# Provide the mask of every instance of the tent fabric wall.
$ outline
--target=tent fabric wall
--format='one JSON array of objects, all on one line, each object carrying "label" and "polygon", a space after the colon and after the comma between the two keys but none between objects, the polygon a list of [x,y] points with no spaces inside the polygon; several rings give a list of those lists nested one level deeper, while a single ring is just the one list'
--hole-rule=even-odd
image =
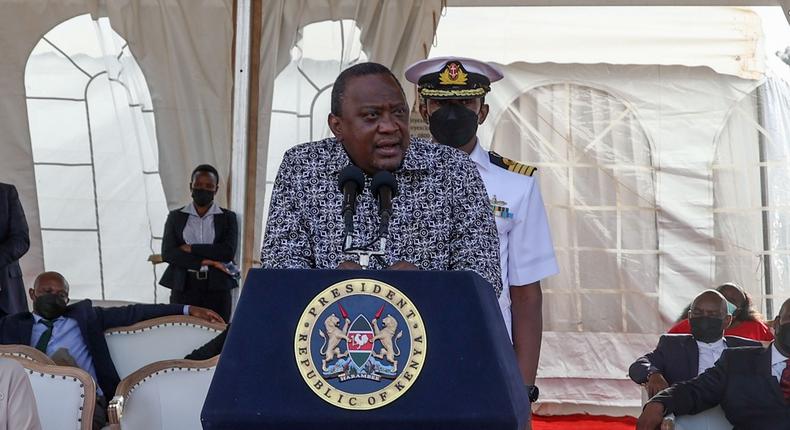
[{"label": "tent fabric wall", "polygon": [[[231,147],[231,110],[233,77],[231,67],[233,36],[233,0],[115,0],[107,1],[105,9],[114,29],[126,39],[145,74],[150,87],[156,117],[160,159],[159,170],[169,208],[174,209],[189,201],[189,181],[192,168],[205,162],[214,165],[220,173],[220,190],[228,190]],[[226,207],[227,193],[218,193],[218,202]]]},{"label": "tent fabric wall", "polygon": [[143,0],[98,1],[91,0],[4,0],[0,17],[0,103],[0,127],[3,131],[3,155],[0,159],[0,180],[17,185],[31,230],[31,249],[21,261],[27,284],[44,268],[33,164],[25,100],[24,71],[29,55],[42,36],[58,24],[72,17],[88,13],[95,17],[109,14],[113,27],[129,42],[132,52],[138,60],[150,86],[156,114],[157,132],[160,149],[160,170],[169,206],[174,207],[186,200],[189,171],[200,162],[214,163],[225,179],[229,170],[232,77],[230,67],[232,39],[232,0]]},{"label": "tent fabric wall", "polygon": [[[262,11],[261,49],[257,148],[258,158],[256,180],[257,195],[261,198],[266,185],[268,149],[270,145],[289,146],[299,142],[269,142],[273,91],[275,78],[289,63],[291,50],[295,45],[300,28],[312,23],[327,20],[353,19],[361,30],[362,46],[370,61],[377,62],[391,68],[396,76],[401,77],[406,67],[416,61],[425,57],[429,51],[442,6],[441,0],[384,0],[375,2],[362,0],[264,0]],[[255,236],[253,240],[257,251],[261,242],[264,201],[258,199],[255,208]],[[400,78],[404,88],[408,88],[406,78]]]},{"label": "tent fabric wall", "polygon": [[[658,292],[639,292],[642,283],[648,284],[648,271],[624,285],[656,303],[648,312],[662,317],[658,324],[645,324],[627,332],[602,328],[600,321],[612,319],[611,312],[621,312],[620,306],[612,310],[601,307],[575,320],[567,315],[567,301],[551,301],[552,290],[570,290],[582,298],[596,292],[585,289],[591,275],[586,272],[583,284],[574,284],[566,274],[574,270],[568,261],[560,261],[561,275],[544,280],[546,295],[544,316],[548,330],[545,337],[539,372],[544,405],[555,403],[621,406],[627,408],[638,408],[639,396],[635,385],[630,386],[626,377],[628,365],[651,346],[697,292],[714,285],[716,271],[714,221],[713,177],[714,149],[720,132],[730,118],[730,111],[758,86],[760,82],[717,73],[707,67],[530,64],[516,63],[502,66],[506,78],[494,84],[486,99],[490,107],[489,117],[477,133],[483,145],[492,147],[505,156],[537,165],[547,209],[551,212],[552,193],[545,186],[552,167],[524,155],[555,150],[548,141],[533,142],[523,139],[497,139],[497,125],[506,112],[512,116],[512,103],[531,89],[558,83],[593,87],[613,95],[614,99],[602,99],[597,109],[608,110],[615,98],[628,106],[649,141],[650,158],[655,170],[655,220],[657,232],[658,264],[652,275],[658,277]],[[555,233],[555,246],[569,246],[561,240],[567,229],[576,230],[579,225],[563,225]],[[598,168],[617,163],[625,155],[614,152],[605,160],[597,160]],[[647,310],[632,308],[623,300],[626,316],[639,318]],[[563,118],[552,120],[552,108],[543,106],[543,120],[562,122]],[[760,284],[745,284],[753,295],[760,296]],[[599,391],[595,387],[605,383],[620,388]],[[615,235],[603,224],[598,233]],[[599,114],[599,122],[615,118]],[[742,145],[757,145],[755,137]],[[525,151],[525,145],[538,145],[531,151]],[[553,226],[558,221],[549,216]],[[527,123],[535,118],[523,118]]]},{"label": "tent fabric wall", "polygon": [[111,298],[146,302],[166,300],[169,292],[156,286],[159,277],[147,259],[150,254],[158,253],[167,209],[160,179],[154,112],[147,83],[126,42],[111,27],[107,18],[92,19],[89,13],[61,22],[41,38],[29,58],[25,70],[25,88],[36,179],[43,249],[47,267],[59,271],[70,281],[72,298]]},{"label": "tent fabric wall", "polygon": [[29,55],[42,36],[53,27],[71,17],[87,13],[95,13],[97,9],[97,1],[40,1],[14,0],[4,2],[0,16],[0,66],[0,130],[3,130],[2,147],[2,157],[0,157],[0,181],[11,183],[17,187],[30,229],[31,246],[29,252],[20,260],[27,285],[32,281],[33,277],[42,271],[44,267],[35,179],[25,96],[24,79],[25,68]]}]

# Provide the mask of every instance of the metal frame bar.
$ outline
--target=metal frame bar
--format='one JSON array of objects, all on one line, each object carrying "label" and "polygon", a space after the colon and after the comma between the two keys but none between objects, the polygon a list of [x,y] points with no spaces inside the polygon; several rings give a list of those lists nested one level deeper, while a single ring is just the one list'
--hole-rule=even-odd
[{"label": "metal frame bar", "polygon": [[246,237],[243,233],[245,224],[249,221],[245,212],[246,191],[247,185],[248,141],[250,69],[251,34],[251,23],[252,5],[251,0],[236,0],[235,46],[234,59],[234,79],[232,133],[231,166],[229,206],[239,217],[240,240],[237,249],[237,260],[243,266],[246,257],[245,252],[246,242],[252,239]]}]

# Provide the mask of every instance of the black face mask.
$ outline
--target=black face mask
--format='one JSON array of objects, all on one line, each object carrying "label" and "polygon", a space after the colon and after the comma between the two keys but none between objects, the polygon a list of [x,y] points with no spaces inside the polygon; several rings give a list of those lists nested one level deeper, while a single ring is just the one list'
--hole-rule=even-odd
[{"label": "black face mask", "polygon": [[61,316],[66,312],[67,306],[66,299],[56,294],[42,294],[44,295],[37,296],[33,304],[34,312],[48,320],[53,320]]},{"label": "black face mask", "polygon": [[705,343],[712,343],[717,341],[722,338],[723,334],[722,325],[723,327],[723,319],[710,317],[696,317],[688,319],[691,327],[691,333],[695,340]]},{"label": "black face mask", "polygon": [[775,328],[775,342],[780,350],[784,354],[790,354],[790,323],[785,323]]},{"label": "black face mask", "polygon": [[478,114],[461,105],[454,103],[448,103],[431,114],[429,118],[429,128],[432,135],[435,140],[442,144],[457,148],[462,146],[469,142],[476,134],[478,126]]},{"label": "black face mask", "polygon": [[214,192],[212,191],[201,189],[192,189],[192,197],[195,204],[200,207],[205,207],[209,206],[212,202],[214,197]]}]

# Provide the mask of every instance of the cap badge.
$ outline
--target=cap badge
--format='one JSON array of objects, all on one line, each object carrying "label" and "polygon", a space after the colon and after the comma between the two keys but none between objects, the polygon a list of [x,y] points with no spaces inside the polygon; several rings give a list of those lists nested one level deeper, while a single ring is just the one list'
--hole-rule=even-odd
[{"label": "cap badge", "polygon": [[447,64],[446,68],[440,73],[439,78],[439,83],[442,85],[466,85],[467,81],[467,75],[461,68],[460,64],[453,62]]}]

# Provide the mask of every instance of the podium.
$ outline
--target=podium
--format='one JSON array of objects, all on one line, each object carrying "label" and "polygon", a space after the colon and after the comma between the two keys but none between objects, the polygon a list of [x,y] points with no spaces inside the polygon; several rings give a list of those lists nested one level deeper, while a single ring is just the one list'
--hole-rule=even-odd
[{"label": "podium", "polygon": [[492,287],[474,272],[295,270],[251,270],[248,275],[228,336],[201,414],[204,429],[262,429],[345,430],[356,428],[383,430],[426,429],[521,430],[529,423],[529,402]]}]

